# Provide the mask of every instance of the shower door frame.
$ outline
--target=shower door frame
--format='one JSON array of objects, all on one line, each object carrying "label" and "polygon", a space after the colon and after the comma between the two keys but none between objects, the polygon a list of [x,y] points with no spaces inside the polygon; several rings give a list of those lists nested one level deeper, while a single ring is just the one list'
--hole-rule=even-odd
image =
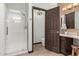
[{"label": "shower door frame", "polygon": [[[5,19],[5,38],[4,51],[4,55],[8,55],[6,53],[6,48],[7,48],[6,44],[8,43],[6,43],[7,37],[7,26],[8,28],[7,24],[7,20],[8,12],[9,12],[7,8],[6,7]],[[25,18],[25,30],[27,29],[27,44],[28,42],[28,24],[26,25],[27,22],[28,23],[27,21],[26,23],[26,15],[26,14],[21,13]],[[28,43],[27,45],[27,53],[28,51]],[[15,10],[14,8],[13,10]],[[15,13],[17,13],[16,11]],[[18,11],[19,11],[19,10],[18,9]],[[26,38],[25,37],[25,39],[26,39]]]}]

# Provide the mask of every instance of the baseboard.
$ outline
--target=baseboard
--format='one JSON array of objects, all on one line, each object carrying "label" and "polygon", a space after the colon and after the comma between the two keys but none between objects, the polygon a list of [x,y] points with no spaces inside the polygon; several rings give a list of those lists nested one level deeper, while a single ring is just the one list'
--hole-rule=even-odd
[{"label": "baseboard", "polygon": [[39,43],[32,43],[35,44],[42,44],[42,42],[37,42]]},{"label": "baseboard", "polygon": [[34,51],[32,50],[33,51],[28,51],[28,53],[32,53]]},{"label": "baseboard", "polygon": [[6,53],[5,56],[17,56],[25,53],[29,53],[28,52],[27,50],[21,50],[19,51],[10,53]]}]

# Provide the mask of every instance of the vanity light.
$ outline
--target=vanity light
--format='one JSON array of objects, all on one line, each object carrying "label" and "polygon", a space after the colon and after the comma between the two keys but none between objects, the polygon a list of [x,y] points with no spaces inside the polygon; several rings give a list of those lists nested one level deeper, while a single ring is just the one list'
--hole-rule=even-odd
[{"label": "vanity light", "polygon": [[67,9],[71,9],[72,7],[72,5],[68,5],[67,8]]},{"label": "vanity light", "polygon": [[67,8],[62,8],[62,12],[63,11],[67,10]]},{"label": "vanity light", "polygon": [[73,3],[73,7],[77,7],[78,5],[78,3]]},{"label": "vanity light", "polygon": [[78,3],[75,3],[68,5],[62,8],[62,12],[63,11],[69,10],[78,6]]}]

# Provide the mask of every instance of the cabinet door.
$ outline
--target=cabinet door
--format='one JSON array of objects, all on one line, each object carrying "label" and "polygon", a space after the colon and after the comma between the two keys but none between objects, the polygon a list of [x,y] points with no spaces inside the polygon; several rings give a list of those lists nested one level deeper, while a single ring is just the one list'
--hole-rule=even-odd
[{"label": "cabinet door", "polygon": [[59,11],[59,7],[57,7],[52,9],[51,9],[46,12],[46,18],[45,22],[46,20],[45,26],[45,30],[46,28],[45,33],[45,40],[46,38],[45,43],[46,45],[45,46],[46,48],[52,51],[59,52],[60,51],[59,46],[59,34],[60,24],[59,20],[60,22],[60,17],[59,13],[60,15]]},{"label": "cabinet door", "polygon": [[60,37],[61,45],[61,53],[65,54],[63,55],[67,55],[71,54],[72,49],[71,46],[73,43],[73,39],[71,38],[64,37]]},{"label": "cabinet door", "polygon": [[64,54],[66,54],[66,41],[64,37],[61,37],[60,41],[61,39],[61,52]]}]

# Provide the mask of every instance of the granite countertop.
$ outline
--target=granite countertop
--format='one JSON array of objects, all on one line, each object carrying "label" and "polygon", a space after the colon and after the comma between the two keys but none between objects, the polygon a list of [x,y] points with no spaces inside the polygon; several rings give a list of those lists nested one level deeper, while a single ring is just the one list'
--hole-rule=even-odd
[{"label": "granite countertop", "polygon": [[77,39],[79,39],[79,30],[77,29],[68,29],[63,32],[65,33],[60,33],[60,36],[72,38]]}]

